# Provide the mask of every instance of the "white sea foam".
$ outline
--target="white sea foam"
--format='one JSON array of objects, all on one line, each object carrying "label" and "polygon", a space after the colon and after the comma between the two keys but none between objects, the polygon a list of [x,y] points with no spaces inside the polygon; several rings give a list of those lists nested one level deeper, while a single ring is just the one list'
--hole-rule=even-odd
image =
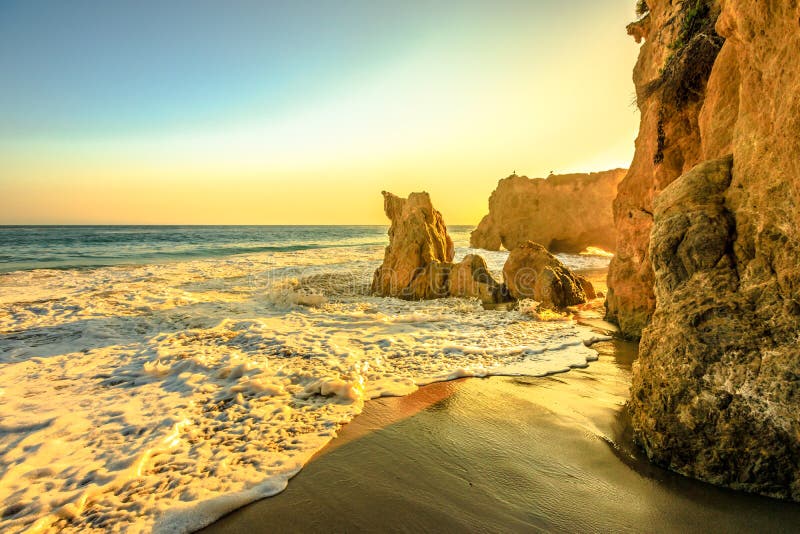
[{"label": "white sea foam", "polygon": [[[0,529],[12,532],[27,530],[186,532],[200,527],[240,505],[282,491],[289,479],[373,397],[408,394],[423,384],[469,376],[508,375],[542,375],[585,365],[597,356],[586,344],[595,334],[569,320],[541,320],[530,305],[513,311],[486,311],[477,302],[460,299],[410,302],[367,296],[370,275],[380,258],[381,247],[354,247],[90,270],[16,272],[0,276],[0,495],[4,504]],[[489,262],[496,272],[500,256]]]}]

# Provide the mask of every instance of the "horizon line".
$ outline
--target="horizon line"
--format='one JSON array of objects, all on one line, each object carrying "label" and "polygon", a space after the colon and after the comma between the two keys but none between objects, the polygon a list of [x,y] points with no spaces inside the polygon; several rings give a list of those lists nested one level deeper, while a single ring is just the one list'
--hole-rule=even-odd
[{"label": "horizon line", "polygon": [[[379,224],[369,223],[313,224],[315,223],[303,224],[283,224],[279,223],[265,224],[194,224],[172,223],[69,223],[65,224],[53,223],[34,223],[12,224],[0,223],[0,228],[41,227],[208,227],[212,226],[221,227],[304,227],[314,226],[325,227],[368,226],[377,227],[390,226],[390,223]],[[477,226],[477,224],[445,223],[446,226]]]}]

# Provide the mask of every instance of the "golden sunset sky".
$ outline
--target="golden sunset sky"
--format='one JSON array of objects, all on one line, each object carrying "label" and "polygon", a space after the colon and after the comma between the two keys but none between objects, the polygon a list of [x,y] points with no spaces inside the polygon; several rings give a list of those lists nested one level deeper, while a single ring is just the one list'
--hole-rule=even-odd
[{"label": "golden sunset sky", "polygon": [[634,0],[379,2],[179,2],[118,5],[112,2],[9,2],[0,7],[0,224],[383,224],[381,189],[404,195],[426,189],[449,224],[478,224],[497,181],[515,170],[530,177],[628,166],[638,123],[630,75],[639,49],[624,27],[634,16]]}]

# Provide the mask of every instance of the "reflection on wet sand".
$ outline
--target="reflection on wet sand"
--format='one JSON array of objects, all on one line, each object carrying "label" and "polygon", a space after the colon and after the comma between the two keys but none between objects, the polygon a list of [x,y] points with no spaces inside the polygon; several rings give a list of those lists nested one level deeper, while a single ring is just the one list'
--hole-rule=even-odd
[{"label": "reflection on wet sand", "polygon": [[396,531],[455,530],[484,531],[619,531],[701,532],[712,524],[717,531],[790,531],[800,524],[800,506],[718,488],[679,476],[648,463],[633,443],[625,408],[636,345],[616,340],[595,344],[601,358],[588,368],[540,378],[500,377],[461,380],[431,385],[405,397],[380,399],[368,404],[363,414],[342,429],[340,436],[310,462],[281,495],[252,504],[211,525],[205,532],[220,533],[246,531],[315,530],[353,531],[391,528]]}]

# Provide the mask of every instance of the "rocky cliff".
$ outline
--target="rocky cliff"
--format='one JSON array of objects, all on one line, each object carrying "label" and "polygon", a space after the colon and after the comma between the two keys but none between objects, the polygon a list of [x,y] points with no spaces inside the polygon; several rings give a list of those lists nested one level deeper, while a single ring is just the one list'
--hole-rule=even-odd
[{"label": "rocky cliff", "polygon": [[796,0],[649,0],[640,3],[643,18],[629,27],[629,32],[644,43],[633,75],[642,119],[633,162],[613,207],[619,245],[609,273],[608,315],[628,334],[642,336],[639,361],[634,369],[630,409],[636,437],[653,461],[702,480],[763,494],[800,500],[800,179],[800,4]]},{"label": "rocky cliff", "polygon": [[[719,7],[714,0],[648,0],[639,3],[644,18],[628,26],[628,31],[639,42],[644,41],[633,74],[637,102],[642,117],[633,160],[625,178],[619,185],[613,208],[618,245],[609,270],[608,318],[618,323],[624,333],[634,337],[639,337],[655,308],[653,269],[647,253],[653,220],[653,200],[664,188],[703,159],[700,124],[706,86],[714,61],[724,41],[715,31],[714,24],[719,14]],[[728,130],[722,120],[717,121],[721,136]],[[721,139],[716,155],[725,152],[725,142]]]},{"label": "rocky cliff", "polygon": [[579,252],[589,246],[595,246],[613,251],[615,244],[615,232],[612,213],[612,203],[617,191],[617,185],[627,173],[624,169],[587,174],[552,175],[546,179],[532,179],[522,176],[512,175],[499,181],[489,200],[489,211],[471,235],[471,246],[491,250],[499,250],[501,246],[509,250],[529,241],[540,243],[553,252]]}]

